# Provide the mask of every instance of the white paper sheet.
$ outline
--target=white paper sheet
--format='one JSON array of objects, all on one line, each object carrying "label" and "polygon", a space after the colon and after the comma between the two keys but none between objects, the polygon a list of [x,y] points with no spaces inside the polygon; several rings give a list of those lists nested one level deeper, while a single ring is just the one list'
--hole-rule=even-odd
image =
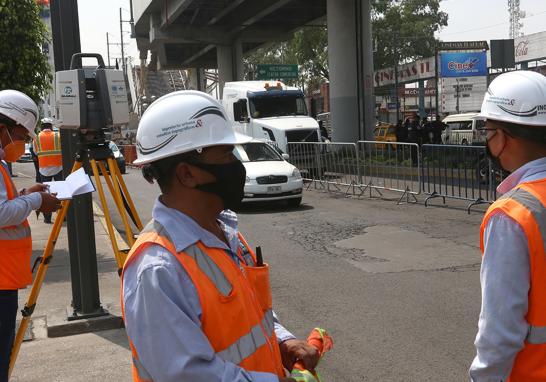
[{"label": "white paper sheet", "polygon": [[71,174],[63,181],[46,182],[43,184],[49,185],[49,193],[57,193],[57,198],[60,200],[72,199],[73,196],[95,191],[95,188],[89,177],[85,172],[83,168],[81,168]]}]

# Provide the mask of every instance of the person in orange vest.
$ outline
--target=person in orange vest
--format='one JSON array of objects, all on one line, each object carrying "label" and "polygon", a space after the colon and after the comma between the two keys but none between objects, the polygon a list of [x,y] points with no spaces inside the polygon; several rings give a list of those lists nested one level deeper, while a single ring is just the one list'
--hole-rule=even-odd
[{"label": "person in orange vest", "polygon": [[[38,165],[40,174],[41,182],[49,182],[53,180],[58,181],[63,180],[61,146],[60,135],[58,131],[53,131],[53,124],[51,118],[42,118],[42,130],[33,141],[34,152],[35,152],[38,158]],[[50,224],[52,223],[52,213],[44,213],[44,222]]]},{"label": "person in orange vest", "polygon": [[234,145],[249,142],[252,138],[235,133],[222,106],[215,99],[204,93],[196,91],[178,91],[157,99],[142,116],[137,133],[137,164],[142,166],[145,179],[159,184],[161,194],[153,206],[152,220],[142,231],[129,253],[123,268],[121,293],[122,311],[132,353],[132,371],[134,381],[186,381],[199,382],[220,381],[241,382],[245,381],[278,382],[313,380],[287,377],[285,369],[291,370],[298,360],[309,370],[314,370],[319,358],[318,351],[305,341],[297,339],[281,325],[273,311],[268,266],[253,251],[237,228],[237,216],[231,210],[241,202],[246,178],[245,166],[233,155]]},{"label": "person in orange vest", "polygon": [[61,202],[53,195],[45,192],[46,186],[39,184],[17,191],[9,175],[6,162],[13,163],[24,154],[25,142],[29,136],[33,138],[38,112],[38,108],[32,99],[23,93],[15,90],[1,90],[0,95],[0,250],[0,382],[6,382],[8,378],[9,363],[11,350],[15,336],[15,328],[18,303],[18,289],[24,288],[32,282],[31,265],[32,243],[30,229],[27,219],[32,210],[38,210],[44,212],[51,212],[60,208]]},{"label": "person in orange vest", "polygon": [[496,189],[502,195],[488,210],[484,217],[481,228],[482,264],[480,278],[482,289],[482,305],[475,345],[478,352],[469,370],[471,382],[494,381],[531,382],[546,381],[546,138],[546,77],[538,73],[529,71],[514,71],[497,76],[491,83],[485,96],[479,117],[484,119],[488,153],[493,163],[511,173]]}]

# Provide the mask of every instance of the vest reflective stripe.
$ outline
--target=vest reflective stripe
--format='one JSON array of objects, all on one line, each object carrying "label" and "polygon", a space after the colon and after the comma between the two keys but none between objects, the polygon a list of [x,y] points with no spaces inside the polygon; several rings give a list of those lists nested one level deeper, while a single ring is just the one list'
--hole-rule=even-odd
[{"label": "vest reflective stripe", "polygon": [[266,313],[264,318],[260,324],[253,327],[249,333],[241,337],[226,349],[217,353],[217,355],[225,361],[237,364],[241,363],[244,359],[252,355],[262,346],[266,344],[267,340],[264,334],[264,329],[266,332],[268,337],[273,334],[273,315],[271,310]]},{"label": "vest reflective stripe", "polygon": [[525,340],[531,344],[546,344],[546,326],[533,326],[531,325],[528,334]]},{"label": "vest reflective stripe", "polygon": [[211,258],[201,251],[201,249],[197,245],[193,245],[183,250],[183,251],[194,259],[199,267],[203,273],[205,273],[221,294],[228,297],[232,290],[232,286],[227,279],[222,271]]},{"label": "vest reflective stripe", "polygon": [[31,236],[31,231],[29,226],[25,224],[21,225],[8,228],[0,228],[0,240],[18,240],[27,238]]},{"label": "vest reflective stripe", "polygon": [[544,247],[546,249],[546,209],[538,199],[533,195],[527,191],[523,189],[519,188],[509,195],[509,199],[510,198],[516,201],[526,207],[533,216],[540,230]]},{"label": "vest reflective stripe", "polygon": [[133,364],[140,379],[144,381],[153,381],[152,377],[151,376],[147,371],[140,361],[137,357],[132,357]]}]

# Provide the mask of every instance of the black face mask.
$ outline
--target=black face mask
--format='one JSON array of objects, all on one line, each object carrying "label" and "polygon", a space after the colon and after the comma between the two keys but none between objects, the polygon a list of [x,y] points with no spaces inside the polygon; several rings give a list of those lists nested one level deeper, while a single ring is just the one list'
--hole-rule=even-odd
[{"label": "black face mask", "polygon": [[486,142],[486,152],[487,156],[491,162],[492,164],[492,170],[494,171],[498,171],[503,170],[499,157],[494,156],[490,149],[488,144]]},{"label": "black face mask", "polygon": [[233,209],[239,206],[244,196],[244,188],[246,177],[246,170],[243,164],[238,159],[236,161],[224,164],[211,164],[199,162],[192,162],[191,164],[203,170],[208,172],[216,177],[216,181],[196,186],[198,190],[214,194],[218,196],[222,199],[224,205],[224,209]]}]

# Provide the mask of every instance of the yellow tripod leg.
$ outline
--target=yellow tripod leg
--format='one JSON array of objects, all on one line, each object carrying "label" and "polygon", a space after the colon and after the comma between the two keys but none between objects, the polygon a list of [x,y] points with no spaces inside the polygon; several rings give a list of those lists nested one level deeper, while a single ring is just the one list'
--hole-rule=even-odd
[{"label": "yellow tripod leg", "polygon": [[[9,369],[9,376],[11,376],[22,342],[32,314],[33,313],[44,278],[51,260],[53,251],[70,204],[70,200],[66,200],[62,202],[62,206],[57,215],[53,227],[51,231],[39,266],[29,295],[26,303],[22,311],[23,317],[15,338],[11,353]],[[75,162],[71,172],[78,170],[81,166],[81,162]]]},{"label": "yellow tripod leg", "polygon": [[108,160],[110,170],[112,173],[112,169],[114,169],[114,174],[113,179],[118,181],[118,183],[126,199],[132,214],[135,219],[136,225],[140,232],[143,230],[143,225],[130,195],[127,188],[120,171],[116,161],[110,157]]},{"label": "yellow tripod leg", "polygon": [[104,192],[101,181],[96,161],[91,158],[90,162],[95,180],[97,190],[101,203],[107,224],[108,234],[111,242],[118,267],[118,270],[122,268],[124,263],[124,255],[122,255],[117,245],[117,243],[113,229],[113,226]]},{"label": "yellow tripod leg", "polygon": [[[115,179],[111,179],[109,175],[103,162],[99,160],[98,165],[103,176],[107,184],[116,205],[123,222],[126,234],[127,241],[130,248],[134,243],[134,238],[131,227],[127,218],[126,212],[122,202],[120,193],[119,188],[116,183]],[[111,175],[113,172],[112,168],[110,168]],[[110,165],[110,162],[107,163]]]}]

